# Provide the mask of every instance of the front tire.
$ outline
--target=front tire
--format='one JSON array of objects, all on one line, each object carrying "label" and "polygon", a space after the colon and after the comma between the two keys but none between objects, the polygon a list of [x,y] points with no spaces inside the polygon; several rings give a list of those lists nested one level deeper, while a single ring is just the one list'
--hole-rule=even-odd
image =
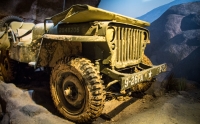
[{"label": "front tire", "polygon": [[101,113],[103,109],[104,105],[105,98],[105,94],[101,78],[100,77],[99,73],[97,73],[93,65],[89,60],[82,58],[76,58],[68,62],[62,61],[57,64],[52,71],[52,73],[50,81],[50,87],[53,100],[56,107],[60,113],[68,119],[72,121],[80,123],[85,122],[90,122],[97,118]]}]

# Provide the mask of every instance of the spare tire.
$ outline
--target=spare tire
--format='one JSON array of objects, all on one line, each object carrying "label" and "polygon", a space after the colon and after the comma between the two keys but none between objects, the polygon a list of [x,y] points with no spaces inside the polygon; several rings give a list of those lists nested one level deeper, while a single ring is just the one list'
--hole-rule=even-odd
[{"label": "spare tire", "polygon": [[11,32],[11,33],[6,32],[8,31],[8,27],[12,21],[16,21],[21,22],[24,20],[16,16],[7,16],[0,20],[0,50],[5,50],[9,49],[10,45],[10,38],[8,37],[12,37],[12,38],[15,42],[15,38],[14,33]]},{"label": "spare tire", "polygon": [[3,18],[0,20],[0,28],[6,27],[6,23],[8,25],[13,21],[23,22],[23,19],[18,17],[19,16],[7,16]]}]

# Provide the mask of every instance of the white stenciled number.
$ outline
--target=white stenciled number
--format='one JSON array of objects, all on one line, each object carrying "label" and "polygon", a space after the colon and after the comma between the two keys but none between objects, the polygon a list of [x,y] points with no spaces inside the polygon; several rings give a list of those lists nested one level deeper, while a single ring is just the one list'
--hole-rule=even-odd
[{"label": "white stenciled number", "polygon": [[150,69],[149,76],[150,79],[152,77],[152,73]]},{"label": "white stenciled number", "polygon": [[129,78],[125,79],[125,87],[124,85],[125,88],[129,86],[129,85],[132,86],[138,83],[143,81],[144,79],[143,80],[143,75],[136,75],[134,76],[133,76]]},{"label": "white stenciled number", "polygon": [[135,84],[135,78],[136,77],[132,76],[130,81],[132,86],[133,85]]},{"label": "white stenciled number", "polygon": [[59,33],[64,33],[65,29],[64,28],[60,28],[59,31]]},{"label": "white stenciled number", "polygon": [[144,81],[143,80],[143,75],[140,75],[140,82]]},{"label": "white stenciled number", "polygon": [[79,27],[77,27],[76,31],[77,29],[77,34],[79,31]]},{"label": "white stenciled number", "polygon": [[127,78],[125,81],[125,88],[129,86],[128,85],[129,80]]},{"label": "white stenciled number", "polygon": [[135,76],[135,84],[138,83],[138,78],[139,77]]}]

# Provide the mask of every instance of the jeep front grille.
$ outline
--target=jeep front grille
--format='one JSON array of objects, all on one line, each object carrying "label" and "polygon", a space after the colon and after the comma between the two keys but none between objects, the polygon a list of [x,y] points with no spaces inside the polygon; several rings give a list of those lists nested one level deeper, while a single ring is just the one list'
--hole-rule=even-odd
[{"label": "jeep front grille", "polygon": [[123,68],[129,66],[135,65],[141,62],[142,55],[144,51],[145,45],[146,47],[146,42],[144,42],[148,40],[148,31],[141,28],[130,26],[123,27],[119,26],[113,27],[115,30],[115,35],[112,42],[114,42],[111,44],[114,44],[115,48],[113,53],[116,52],[116,53],[112,55],[111,59],[115,60],[116,61],[111,61],[111,66],[115,66],[117,68]]}]

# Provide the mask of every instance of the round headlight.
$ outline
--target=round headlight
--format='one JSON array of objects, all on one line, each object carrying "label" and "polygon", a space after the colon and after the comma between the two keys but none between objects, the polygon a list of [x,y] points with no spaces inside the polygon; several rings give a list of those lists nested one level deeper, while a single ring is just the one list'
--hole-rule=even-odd
[{"label": "round headlight", "polygon": [[106,32],[106,39],[108,42],[112,42],[114,40],[115,34],[115,29],[113,27],[109,27]]}]

